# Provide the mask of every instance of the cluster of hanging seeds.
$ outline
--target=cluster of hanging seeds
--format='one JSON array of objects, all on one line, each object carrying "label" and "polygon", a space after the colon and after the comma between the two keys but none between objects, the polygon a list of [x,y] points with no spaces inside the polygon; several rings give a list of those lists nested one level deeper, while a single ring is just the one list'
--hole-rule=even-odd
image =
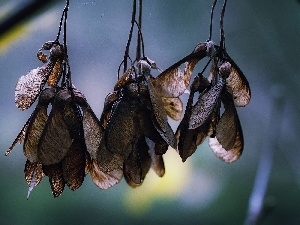
[{"label": "cluster of hanging seeds", "polygon": [[[132,188],[142,184],[149,170],[153,169],[158,176],[162,177],[165,172],[163,156],[170,146],[178,151],[183,161],[193,154],[198,146],[208,137],[210,147],[219,158],[226,162],[233,162],[239,158],[243,150],[243,135],[236,107],[246,106],[250,100],[250,87],[243,73],[227,53],[225,47],[225,37],[223,29],[223,20],[226,4],[225,0],[221,16],[221,38],[220,45],[215,45],[211,39],[211,33],[208,41],[199,43],[191,53],[162,72],[154,62],[145,56],[141,27],[142,0],[139,0],[140,8],[139,22],[135,20],[136,8],[136,0],[133,0],[132,23],[123,61],[124,73],[117,81],[113,91],[106,96],[103,111],[99,119],[94,113],[84,96],[72,83],[66,43],[66,24],[69,0],[63,12],[57,37],[55,41],[45,43],[38,52],[38,59],[45,64],[21,77],[17,83],[15,91],[15,100],[18,108],[22,110],[28,109],[37,99],[37,106],[6,154],[10,153],[16,143],[24,141],[23,150],[27,160],[25,166],[25,178],[29,186],[28,196],[33,188],[38,185],[44,176],[48,176],[54,197],[60,196],[66,184],[71,190],[75,190],[81,186],[85,177],[89,172],[94,183],[101,189],[106,189],[118,183],[123,177]],[[134,26],[138,28],[136,59],[132,62],[129,56],[129,50]],[[201,73],[196,76],[190,85],[192,74],[197,63],[207,57],[208,62]],[[168,122],[168,118],[179,121],[184,111],[184,115],[175,134]],[[183,110],[183,104],[179,97],[185,92],[190,87],[189,96],[185,111]],[[64,40],[62,45],[59,41],[63,21],[64,23]],[[205,69],[211,64],[210,72],[207,78],[203,76]],[[214,7],[218,1],[214,0],[211,16],[211,30]],[[153,70],[157,70],[161,73],[156,78],[152,75]],[[196,92],[199,97],[194,104],[194,97]],[[49,51],[49,57],[42,52]],[[131,63],[127,69],[128,58]],[[220,112],[223,105],[223,113]]]}]

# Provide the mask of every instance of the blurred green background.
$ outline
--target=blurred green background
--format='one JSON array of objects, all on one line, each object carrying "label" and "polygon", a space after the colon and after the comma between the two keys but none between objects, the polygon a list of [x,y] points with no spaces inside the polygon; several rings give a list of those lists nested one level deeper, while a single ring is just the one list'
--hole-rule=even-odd
[{"label": "blurred green background", "polygon": [[[30,19],[24,20],[8,32],[0,33],[0,72],[1,78],[0,101],[0,144],[1,148],[0,163],[0,224],[46,224],[200,224],[243,224],[247,216],[248,204],[253,187],[259,162],[264,162],[271,167],[270,178],[262,177],[261,181],[269,181],[266,191],[265,208],[266,213],[261,224],[278,225],[282,224],[295,225],[300,224],[300,158],[298,145],[300,126],[299,116],[300,112],[300,73],[300,43],[300,4],[295,0],[285,1],[277,0],[271,1],[246,0],[242,1],[228,1],[225,18],[225,30],[227,51],[246,75],[252,90],[252,100],[246,108],[239,108],[238,113],[243,127],[245,143],[244,153],[238,161],[232,164],[227,164],[215,158],[206,141],[187,162],[182,163],[176,151],[171,148],[165,156],[166,172],[164,178],[158,178],[152,172],[148,174],[142,187],[134,189],[127,186],[124,181],[108,190],[100,190],[93,183],[88,174],[83,185],[74,193],[67,188],[59,198],[54,199],[46,177],[33,191],[27,201],[27,188],[23,172],[25,161],[22,151],[22,146],[18,145],[7,158],[4,154],[32,112],[33,107],[21,113],[15,106],[14,99],[15,84],[20,76],[41,65],[36,57],[36,53],[43,43],[56,38],[59,22],[65,1],[54,1],[41,11],[36,12]],[[82,91],[98,116],[100,116],[106,94],[111,91],[116,80],[117,70],[123,56],[130,26],[132,2],[128,0],[94,0],[71,0],[68,16],[68,48],[74,85]],[[192,51],[198,42],[208,40],[210,12],[212,1],[204,0],[144,0],[143,23],[143,31],[146,55],[157,63],[160,68],[165,69]],[[31,1],[23,0],[2,0],[0,4],[0,23],[11,14]],[[219,43],[219,17],[222,0],[216,7],[213,40]],[[178,124],[170,121],[174,130]],[[268,168],[259,171],[268,173]],[[187,100],[186,93],[181,99]]]}]

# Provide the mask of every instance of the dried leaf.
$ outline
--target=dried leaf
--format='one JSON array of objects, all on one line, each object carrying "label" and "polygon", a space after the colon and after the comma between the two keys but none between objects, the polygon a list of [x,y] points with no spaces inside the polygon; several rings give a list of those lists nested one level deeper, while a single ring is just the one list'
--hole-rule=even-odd
[{"label": "dried leaf", "polygon": [[49,177],[49,180],[52,191],[54,197],[58,197],[63,191],[64,190],[65,182],[63,178],[63,174],[62,167],[61,163],[55,163],[57,164],[47,165],[43,165],[43,167],[42,167],[45,174],[45,175]]},{"label": "dried leaf", "polygon": [[91,169],[90,171],[91,177],[95,185],[102,189],[107,189],[113,186],[118,183],[119,183],[123,176],[123,171],[121,168],[106,172],[103,172],[100,168],[96,160],[92,160]]},{"label": "dried leaf", "polygon": [[168,98],[162,97],[162,101],[164,106],[164,108],[168,116],[172,118],[173,120],[177,121],[181,119],[183,108],[183,104],[180,98]]}]

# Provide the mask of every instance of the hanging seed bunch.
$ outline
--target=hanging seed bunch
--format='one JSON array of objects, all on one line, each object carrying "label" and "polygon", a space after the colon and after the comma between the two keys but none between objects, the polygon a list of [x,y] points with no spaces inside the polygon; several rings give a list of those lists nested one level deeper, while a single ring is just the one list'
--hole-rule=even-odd
[{"label": "hanging seed bunch", "polygon": [[[190,94],[186,108],[184,117],[176,131],[176,136],[178,140],[178,151],[183,161],[193,154],[198,146],[209,136],[209,146],[217,157],[226,162],[230,163],[236,161],[242,153],[244,145],[243,135],[241,126],[236,109],[236,107],[245,107],[249,102],[251,97],[251,93],[248,81],[240,69],[227,53],[225,46],[225,37],[223,27],[223,20],[227,1],[225,0],[222,11],[220,23],[221,37],[220,46],[215,45],[211,40],[213,11],[217,1],[214,1],[211,14],[210,36],[208,41],[200,44],[206,46],[207,55],[210,59],[211,65],[211,70],[207,79],[203,75],[206,67],[194,80],[191,86]],[[196,91],[199,95],[197,102],[193,105],[193,99]],[[221,106],[223,106],[224,111],[221,115]]]},{"label": "hanging seed bunch", "polygon": [[[27,159],[25,166],[25,179],[29,186],[28,196],[34,187],[38,185],[44,176],[48,176],[53,195],[57,197],[62,193],[66,184],[72,190],[78,189],[89,172],[94,183],[101,189],[107,189],[118,183],[124,177],[130,187],[137,187],[142,184],[150,168],[160,177],[164,175],[165,169],[163,156],[170,147],[177,150],[183,162],[192,155],[200,144],[208,137],[210,147],[217,157],[226,162],[234,162],[242,154],[244,143],[242,130],[236,108],[245,106],[249,103],[251,96],[249,84],[243,73],[226,51],[223,21],[227,0],[224,1],[220,23],[220,45],[216,45],[211,39],[213,14],[217,0],[214,1],[211,13],[210,35],[206,42],[200,42],[192,52],[162,72],[154,62],[145,55],[141,25],[142,0],[139,0],[139,21],[135,20],[137,8],[136,0],[133,0],[133,6],[131,26],[123,60],[119,68],[123,65],[123,75],[119,76],[113,90],[106,96],[103,110],[99,120],[83,95],[72,83],[70,66],[67,53],[66,34],[66,25],[69,2],[68,0],[61,18],[58,35],[55,41],[46,42],[36,55],[43,65],[22,76],[17,83],[15,91],[15,103],[20,110],[28,109],[37,101],[35,109],[6,154],[11,152],[16,143],[23,142],[23,152]],[[129,51],[134,27],[138,30],[135,61],[130,60]],[[199,61],[207,58],[208,62],[203,69],[190,84],[195,67]],[[180,97],[189,87],[190,93],[185,112]],[[175,135],[168,121],[168,117],[177,121],[181,120]],[[59,40],[62,24],[64,29],[63,44]],[[207,77],[203,75],[210,64],[210,71]],[[158,70],[160,74],[154,78],[154,70]],[[128,59],[131,65],[127,69]],[[49,51],[48,55],[43,52]],[[198,95],[197,100],[193,99]]]},{"label": "hanging seed bunch", "polygon": [[[48,176],[53,195],[56,197],[62,193],[66,184],[72,190],[78,189],[83,182],[85,175],[90,172],[93,180],[96,185],[105,189],[117,183],[122,177],[122,173],[103,173],[94,162],[90,155],[94,153],[91,147],[94,143],[99,143],[101,136],[102,128],[97,118],[81,92],[72,85],[71,78],[71,72],[67,53],[66,36],[66,24],[69,1],[63,12],[57,37],[55,41],[46,42],[38,52],[37,58],[45,64],[43,66],[32,70],[26,75],[21,77],[17,83],[15,93],[15,99],[17,107],[22,110],[28,109],[38,98],[36,107],[12,145],[7,152],[6,155],[10,153],[16,143],[24,141],[23,148],[23,152],[27,159],[24,172],[26,180],[29,186],[28,196],[33,188],[38,185],[44,176]],[[59,43],[59,38],[63,20],[64,22],[64,44]],[[49,57],[42,52],[49,49]]]}]

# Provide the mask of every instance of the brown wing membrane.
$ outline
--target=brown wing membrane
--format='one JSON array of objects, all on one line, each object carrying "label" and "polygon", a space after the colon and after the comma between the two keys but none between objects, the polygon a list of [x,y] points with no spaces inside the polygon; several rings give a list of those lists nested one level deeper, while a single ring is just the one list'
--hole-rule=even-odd
[{"label": "brown wing membrane", "polygon": [[166,132],[168,122],[167,119],[167,114],[164,108],[164,106],[160,95],[155,88],[152,83],[154,79],[150,77],[147,80],[150,97],[152,105],[153,112],[155,116],[155,119],[160,130],[161,130],[164,132]]},{"label": "brown wing membrane", "polygon": [[83,114],[83,121],[84,137],[87,149],[93,159],[97,159],[97,152],[100,145],[100,142],[104,131],[98,119],[91,108],[89,107],[85,107],[87,108],[82,108]]},{"label": "brown wing membrane", "polygon": [[30,194],[34,187],[36,187],[40,182],[43,179],[44,175],[42,168],[42,164],[38,163],[32,163],[28,160],[26,160],[25,168],[24,169],[25,179],[27,183],[29,186],[27,198],[28,199]]},{"label": "brown wing membrane", "polygon": [[140,186],[143,182],[150,168],[151,164],[151,158],[148,152],[148,147],[145,141],[145,139],[141,138],[133,147],[133,148],[128,158],[125,160],[123,168],[125,180],[131,187],[135,187]]},{"label": "brown wing membrane", "polygon": [[230,163],[235,161],[239,158],[242,153],[244,145],[243,135],[241,125],[235,108],[233,104],[228,104],[230,105],[225,105],[225,111],[222,116],[217,126],[216,131],[216,136],[209,139],[209,145],[212,150],[217,157],[226,162]]},{"label": "brown wing membrane", "polygon": [[[190,82],[191,76],[196,64],[203,58],[207,55],[206,50],[206,43],[199,43],[192,53],[180,60],[164,71],[153,81],[153,84],[159,92],[163,97],[178,97],[184,93],[188,86]],[[180,66],[186,62],[184,72],[181,71]]]},{"label": "brown wing membrane", "polygon": [[164,106],[164,108],[168,116],[172,118],[173,120],[178,121],[181,119],[183,108],[183,104],[180,98],[168,98],[162,97],[162,101]]},{"label": "brown wing membrane", "polygon": [[202,76],[196,76],[191,86],[191,90],[189,98],[187,103],[185,112],[184,117],[180,123],[175,134],[178,142],[178,151],[181,157],[183,162],[185,162],[187,158],[191,156],[196,150],[198,145],[200,145],[206,138],[208,131],[210,122],[208,120],[200,126],[194,129],[189,129],[189,123],[191,115],[193,100],[195,91],[202,93],[205,89],[209,87],[209,83],[207,79]]},{"label": "brown wing membrane", "polygon": [[71,146],[72,142],[71,136],[69,132],[68,127],[64,119],[63,109],[54,106],[50,114],[42,135],[39,142],[38,158],[41,163],[47,165],[54,164],[60,162],[64,157],[68,151],[70,146]]},{"label": "brown wing membrane", "polygon": [[58,197],[63,191],[64,190],[65,182],[63,178],[63,173],[61,163],[56,163],[58,164],[47,165],[43,165],[43,170],[45,174],[45,175],[49,177],[49,180],[52,191],[54,197]]},{"label": "brown wing membrane", "polygon": [[97,158],[97,160],[103,171],[109,171],[120,168],[126,158],[127,158],[131,151],[131,147],[132,141],[135,137],[136,133],[136,128],[138,121],[135,120],[135,112],[137,109],[134,102],[124,99],[123,99],[113,108],[112,114],[106,127],[103,136],[101,140]]},{"label": "brown wing membrane", "polygon": [[189,126],[190,129],[194,129],[202,125],[209,117],[212,113],[217,103],[222,90],[225,84],[224,78],[220,78],[216,85],[215,84],[212,88],[202,95],[194,106],[192,110]]},{"label": "brown wing membrane", "polygon": [[230,57],[226,52],[226,59],[232,66],[231,72],[229,76],[226,80],[226,83],[228,91],[233,95],[234,101],[235,106],[240,107],[246,106],[250,101],[251,97],[251,92],[250,87],[248,81],[245,76],[241,70],[237,65]]},{"label": "brown wing membrane", "polygon": [[226,149],[231,149],[233,146],[236,140],[237,130],[237,119],[238,121],[237,115],[234,104],[229,104],[226,108],[219,121],[216,128],[216,135],[217,139],[222,146]]},{"label": "brown wing membrane", "polygon": [[91,177],[95,185],[101,189],[107,189],[113,186],[118,183],[122,179],[123,175],[123,170],[121,169],[116,169],[111,171],[105,172],[102,171],[99,166],[96,160],[92,160],[91,170],[90,171]]},{"label": "brown wing membrane", "polygon": [[154,143],[153,141],[146,137],[145,140],[147,144],[149,149],[149,153],[151,158],[152,164],[151,162],[151,167],[158,176],[161,177],[165,174],[165,168],[163,159],[162,155],[158,155],[157,152],[158,151],[157,149],[161,148],[160,143]]},{"label": "brown wing membrane", "polygon": [[53,88],[49,88],[44,90],[43,90],[39,98],[39,101],[31,117],[27,130],[25,137],[23,148],[24,154],[30,162],[37,162],[38,160],[38,144],[45,126],[46,122],[48,118],[47,111],[48,105],[53,99],[57,91]]},{"label": "brown wing membrane", "polygon": [[28,109],[34,102],[38,96],[47,80],[49,71],[51,71],[53,66],[55,66],[50,62],[45,64],[42,67],[31,70],[28,74],[25,75],[20,77],[16,85],[15,92],[15,102],[17,107],[22,110]]},{"label": "brown wing membrane", "polygon": [[66,155],[62,161],[62,168],[64,180],[71,190],[75,190],[79,188],[83,182],[85,174],[85,170],[86,156],[85,154],[86,148],[84,141],[84,139],[74,139],[69,149],[69,150]]}]

